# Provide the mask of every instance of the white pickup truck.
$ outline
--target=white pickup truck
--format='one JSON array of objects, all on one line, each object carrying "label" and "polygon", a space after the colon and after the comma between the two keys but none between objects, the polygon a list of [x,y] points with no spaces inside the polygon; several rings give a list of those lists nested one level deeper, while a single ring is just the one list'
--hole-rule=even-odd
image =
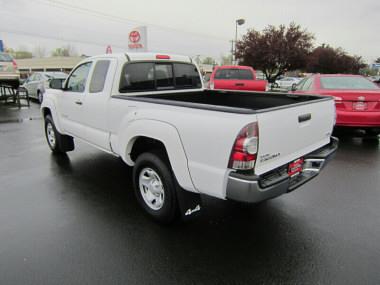
[{"label": "white pickup truck", "polygon": [[204,89],[198,69],[189,57],[176,55],[166,55],[151,53],[129,53],[105,55],[87,58],[75,67],[64,83],[52,80],[44,98],[41,109],[44,119],[47,142],[54,153],[64,153],[74,149],[74,139],[80,139],[104,151],[119,157],[128,165],[133,167],[133,182],[137,199],[146,212],[160,222],[170,223],[178,216],[186,218],[196,215],[201,209],[200,194],[243,202],[254,203],[273,198],[293,190],[316,176],[337,149],[338,141],[331,136],[335,120],[335,107],[333,98],[316,96],[211,90]]}]

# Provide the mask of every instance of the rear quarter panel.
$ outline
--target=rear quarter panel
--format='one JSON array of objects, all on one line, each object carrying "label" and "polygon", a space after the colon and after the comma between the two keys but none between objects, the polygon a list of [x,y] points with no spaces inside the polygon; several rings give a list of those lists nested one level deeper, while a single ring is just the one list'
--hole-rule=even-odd
[{"label": "rear quarter panel", "polygon": [[[138,121],[144,121],[145,127],[136,128],[136,135],[144,128],[143,135],[155,137],[159,136],[166,146],[174,172],[181,186],[189,190],[188,181],[183,177],[184,171],[176,167],[186,168],[195,191],[219,198],[225,198],[225,185],[229,171],[228,164],[230,155],[236,136],[245,125],[256,120],[256,115],[244,115],[181,107],[150,103],[116,99],[112,99],[112,111],[110,124],[114,126],[112,131],[113,143],[120,153],[125,152],[130,138],[134,136],[128,127]],[[156,127],[160,124],[168,125],[178,133],[178,142],[182,145],[186,164],[173,162],[177,160],[182,160],[181,156],[173,142],[173,134],[163,127]],[[126,108],[130,108],[128,118],[124,118],[126,113]],[[124,138],[124,133],[128,138]]]}]

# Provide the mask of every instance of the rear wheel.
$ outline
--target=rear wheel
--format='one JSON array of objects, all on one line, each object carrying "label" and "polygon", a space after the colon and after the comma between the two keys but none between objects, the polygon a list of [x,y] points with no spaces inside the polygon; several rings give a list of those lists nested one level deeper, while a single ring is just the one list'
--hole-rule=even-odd
[{"label": "rear wheel", "polygon": [[136,163],[133,169],[133,179],[135,194],[139,203],[148,215],[159,222],[167,224],[172,222],[176,219],[178,212],[178,203],[176,197],[176,183],[168,161],[166,157],[157,152],[147,152],[138,156]]},{"label": "rear wheel", "polygon": [[54,124],[54,122],[50,114],[45,117],[45,133],[47,141],[48,144],[53,153],[63,153],[74,150],[74,142],[72,137],[70,136],[60,134],[57,130]]},{"label": "rear wheel", "polygon": [[366,134],[370,135],[371,136],[378,136],[380,133],[380,128],[371,128],[366,130]]}]

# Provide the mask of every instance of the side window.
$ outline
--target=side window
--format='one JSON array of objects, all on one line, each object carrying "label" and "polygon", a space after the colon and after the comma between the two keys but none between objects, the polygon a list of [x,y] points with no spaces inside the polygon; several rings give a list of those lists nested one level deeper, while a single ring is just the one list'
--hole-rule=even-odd
[{"label": "side window", "polygon": [[302,87],[303,92],[304,91],[306,91],[310,90],[312,85],[313,79],[312,77],[311,77],[307,79]]},{"label": "side window", "polygon": [[173,69],[172,64],[156,64],[155,67],[156,89],[161,89],[174,88]]},{"label": "side window", "polygon": [[91,80],[89,90],[90,93],[96,93],[101,92],[103,91],[107,75],[110,64],[110,60],[98,60],[95,65]]},{"label": "side window", "polygon": [[37,81],[41,81],[41,75],[40,74],[36,74],[34,80]]},{"label": "side window", "polygon": [[120,87],[118,91],[123,92],[144,91],[155,90],[154,67],[154,63],[136,63],[126,64],[123,69],[122,76],[120,80]]},{"label": "side window", "polygon": [[190,64],[182,63],[174,63],[174,70],[176,87],[179,88],[199,88],[201,87],[201,83],[199,75],[197,69],[194,65]]},{"label": "side window", "polygon": [[70,76],[67,81],[66,88],[67,91],[78,92],[80,93],[85,91],[85,88],[88,75],[89,71],[91,67],[91,62],[88,62],[83,64],[76,68],[72,74]]}]

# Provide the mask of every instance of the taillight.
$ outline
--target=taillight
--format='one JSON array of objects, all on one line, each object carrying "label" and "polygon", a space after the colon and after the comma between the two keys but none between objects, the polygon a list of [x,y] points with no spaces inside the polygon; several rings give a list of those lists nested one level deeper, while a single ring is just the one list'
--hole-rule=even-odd
[{"label": "taillight", "polygon": [[16,62],[13,58],[12,62],[14,70],[17,70],[18,67]]},{"label": "taillight", "polygon": [[342,103],[342,99],[343,98],[339,97],[334,96],[333,98],[334,98],[336,104],[341,104]]},{"label": "taillight", "polygon": [[233,169],[240,170],[249,170],[254,168],[258,149],[258,141],[259,135],[257,122],[251,123],[243,128],[239,133],[236,139],[232,150],[228,167]]}]

